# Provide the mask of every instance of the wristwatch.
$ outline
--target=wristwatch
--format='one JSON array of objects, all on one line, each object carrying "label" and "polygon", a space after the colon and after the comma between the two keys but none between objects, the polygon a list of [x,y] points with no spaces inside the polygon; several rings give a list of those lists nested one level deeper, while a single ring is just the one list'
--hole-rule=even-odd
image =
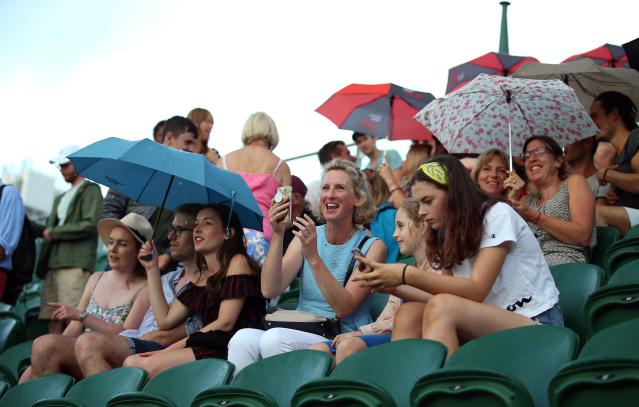
[{"label": "wristwatch", "polygon": [[79,322],[83,323],[88,316],[89,315],[87,311],[85,310],[83,311],[81,311],[79,317]]}]

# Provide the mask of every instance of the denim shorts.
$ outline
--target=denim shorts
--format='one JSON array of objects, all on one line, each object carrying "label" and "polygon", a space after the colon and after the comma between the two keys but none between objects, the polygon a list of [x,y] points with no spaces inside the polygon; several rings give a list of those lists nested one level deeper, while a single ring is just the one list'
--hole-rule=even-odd
[{"label": "denim shorts", "polygon": [[[367,334],[356,337],[362,340],[366,344],[368,348],[379,345],[387,343],[391,341],[391,334]],[[335,353],[336,349],[331,340],[323,342],[327,345],[331,353]]]},{"label": "denim shorts", "polygon": [[531,319],[539,324],[559,326],[564,326],[563,312],[560,307],[558,303],[551,308],[539,314]]},{"label": "denim shorts", "polygon": [[157,351],[165,349],[165,346],[157,342],[135,338],[127,337],[123,337],[127,342],[129,346],[129,354],[131,355],[148,352]]}]

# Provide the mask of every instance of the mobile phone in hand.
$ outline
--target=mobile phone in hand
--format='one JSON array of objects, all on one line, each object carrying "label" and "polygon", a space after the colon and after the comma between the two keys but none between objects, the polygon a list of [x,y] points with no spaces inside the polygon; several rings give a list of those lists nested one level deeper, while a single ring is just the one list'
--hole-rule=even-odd
[{"label": "mobile phone in hand", "polygon": [[274,198],[274,201],[277,203],[283,202],[284,200],[288,198],[288,210],[287,215],[283,221],[285,223],[291,223],[292,219],[292,186],[284,186],[278,188]]},{"label": "mobile phone in hand", "polygon": [[365,256],[359,248],[355,248],[351,251],[354,256],[357,255],[355,256],[365,257]]}]

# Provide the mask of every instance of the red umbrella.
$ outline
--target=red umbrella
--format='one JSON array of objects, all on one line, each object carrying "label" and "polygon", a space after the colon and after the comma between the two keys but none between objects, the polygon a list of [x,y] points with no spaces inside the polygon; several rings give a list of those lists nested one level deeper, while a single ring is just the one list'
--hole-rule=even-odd
[{"label": "red umbrella", "polygon": [[360,132],[382,138],[386,137],[391,140],[432,140],[432,134],[412,117],[435,98],[429,93],[414,91],[391,83],[374,85],[356,84],[349,85],[332,95],[329,99],[315,110],[336,124],[338,128]]},{"label": "red umbrella", "polygon": [[621,68],[619,67],[627,68],[629,67],[628,58],[622,46],[606,44],[590,51],[572,56],[561,62],[569,62],[577,59],[588,58],[592,59],[596,64],[604,67]]},{"label": "red umbrella", "polygon": [[528,62],[539,62],[536,58],[530,57],[515,56],[501,53],[490,52],[468,62],[449,69],[449,73],[446,93],[449,93],[462,87],[480,74],[483,73],[500,76],[510,76],[515,72],[524,64]]}]

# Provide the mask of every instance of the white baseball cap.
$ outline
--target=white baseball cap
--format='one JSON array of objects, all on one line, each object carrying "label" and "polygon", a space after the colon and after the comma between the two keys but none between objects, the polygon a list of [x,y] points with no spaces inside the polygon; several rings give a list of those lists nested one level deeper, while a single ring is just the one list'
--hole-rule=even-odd
[{"label": "white baseball cap", "polygon": [[81,147],[74,145],[69,145],[64,147],[55,158],[49,160],[50,164],[60,165],[67,164],[69,161],[68,156],[78,151]]}]

